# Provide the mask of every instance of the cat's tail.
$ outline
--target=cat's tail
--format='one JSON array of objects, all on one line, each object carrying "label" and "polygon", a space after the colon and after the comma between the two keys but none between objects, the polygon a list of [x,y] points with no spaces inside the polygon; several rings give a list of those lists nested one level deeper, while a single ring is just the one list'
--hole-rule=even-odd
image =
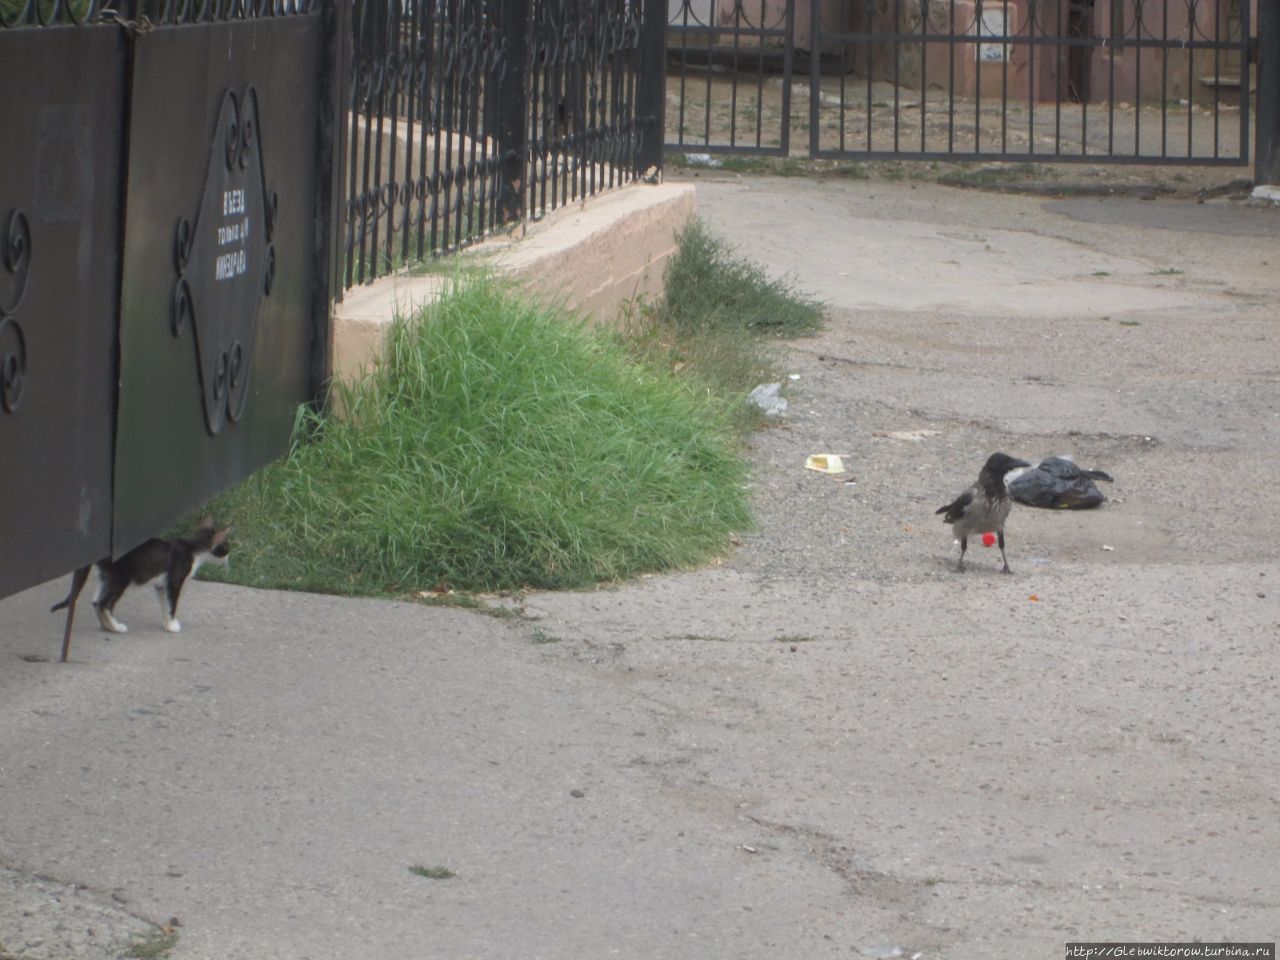
[{"label": "cat's tail", "polygon": [[55,612],[73,605],[77,599],[88,577],[92,564],[76,570],[73,574],[72,583],[68,596],[62,601],[52,606],[49,612]]}]

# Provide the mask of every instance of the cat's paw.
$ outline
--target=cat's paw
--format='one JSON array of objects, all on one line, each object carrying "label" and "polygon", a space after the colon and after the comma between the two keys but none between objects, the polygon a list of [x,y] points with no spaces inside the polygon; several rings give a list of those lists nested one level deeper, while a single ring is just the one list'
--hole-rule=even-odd
[{"label": "cat's paw", "polygon": [[164,628],[167,632],[174,633],[179,633],[181,630],[181,623],[175,619],[164,624]]},{"label": "cat's paw", "polygon": [[95,602],[95,612],[101,628],[107,632],[118,633],[122,634],[127,632],[127,627],[121,623],[117,621],[109,610],[99,606]]}]

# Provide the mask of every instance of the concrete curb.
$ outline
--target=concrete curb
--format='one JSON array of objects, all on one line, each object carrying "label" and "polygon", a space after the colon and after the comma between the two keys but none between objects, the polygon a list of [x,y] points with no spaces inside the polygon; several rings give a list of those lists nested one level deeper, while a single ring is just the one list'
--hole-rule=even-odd
[{"label": "concrete curb", "polygon": [[[518,281],[535,295],[556,301],[599,322],[612,323],[623,304],[636,297],[660,293],[664,265],[676,248],[675,237],[695,211],[695,190],[691,184],[634,185],[563,207],[529,226],[519,238],[495,238],[467,250],[466,258],[487,257],[494,268]],[[334,381],[350,382],[372,367],[383,355],[386,333],[395,317],[412,312],[437,298],[449,282],[445,276],[411,276],[400,272],[350,291],[335,309],[333,343]]]}]

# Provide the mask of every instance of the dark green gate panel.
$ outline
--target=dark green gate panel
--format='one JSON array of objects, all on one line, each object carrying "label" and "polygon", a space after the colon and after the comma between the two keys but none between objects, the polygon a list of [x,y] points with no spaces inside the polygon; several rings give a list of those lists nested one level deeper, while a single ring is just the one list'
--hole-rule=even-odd
[{"label": "dark green gate panel", "polygon": [[245,22],[155,29],[135,40],[121,317],[121,374],[115,470],[114,554],[124,552],[287,451],[297,406],[310,399],[318,106],[322,33],[318,14]]},{"label": "dark green gate panel", "polygon": [[112,439],[118,294],[125,73],[124,33],[115,27],[88,26],[72,29],[0,30],[0,300],[0,598],[108,555],[111,542]]}]

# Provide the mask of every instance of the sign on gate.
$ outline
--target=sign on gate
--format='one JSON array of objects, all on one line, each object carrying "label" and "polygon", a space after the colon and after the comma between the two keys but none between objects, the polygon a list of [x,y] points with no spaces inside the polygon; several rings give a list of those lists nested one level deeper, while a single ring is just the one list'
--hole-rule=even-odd
[{"label": "sign on gate", "polygon": [[338,123],[336,70],[344,5],[287,0],[272,6],[164,8],[161,24],[137,25],[115,10],[99,19],[98,7],[20,5],[16,14],[0,16],[0,221],[0,598],[133,547],[288,450],[298,405],[314,399],[325,365],[334,208],[333,132]]},{"label": "sign on gate", "polygon": [[247,402],[259,313],[273,283],[275,262],[271,238],[278,200],[268,191],[259,135],[256,91],[250,86],[239,93],[229,89],[223,95],[209,155],[202,201],[194,220],[179,216],[176,231],[172,332],[175,337],[183,336],[189,324],[197,347],[197,363],[207,430],[215,436],[229,423],[241,420]]},{"label": "sign on gate", "polygon": [[[120,337],[121,377],[115,463],[114,550],[120,554],[287,451],[298,405],[310,398],[318,98],[322,33],[318,14],[145,32],[135,43]],[[170,78],[185,75],[205,78],[205,83],[175,86]]]}]

